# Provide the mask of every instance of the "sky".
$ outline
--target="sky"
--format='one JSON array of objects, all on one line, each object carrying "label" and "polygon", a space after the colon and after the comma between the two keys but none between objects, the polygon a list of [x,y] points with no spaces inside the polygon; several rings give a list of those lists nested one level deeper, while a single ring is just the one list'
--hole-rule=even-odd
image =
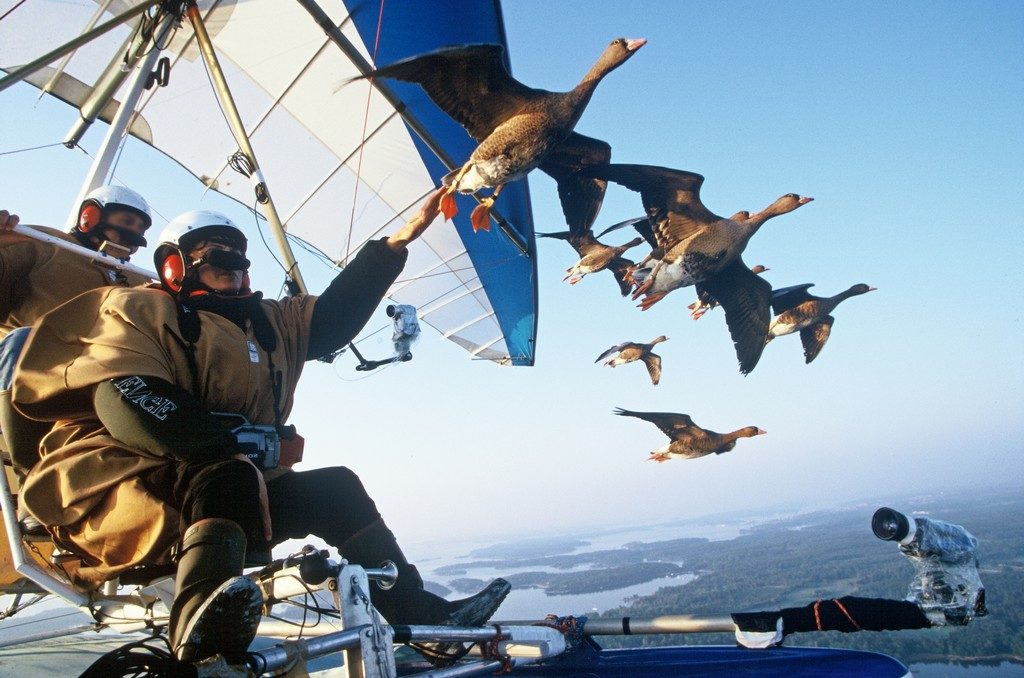
[{"label": "sky", "polygon": [[[1024,3],[884,2],[547,2],[516,0],[503,8],[513,74],[525,84],[551,90],[569,90],[614,37],[647,38],[647,46],[602,82],[575,130],[611,143],[614,161],[670,166],[704,174],[703,203],[718,215],[763,208],[785,192],[813,196],[814,202],[763,227],[746,248],[745,262],[765,265],[774,288],[814,282],[812,292],[829,296],[863,281],[879,290],[840,305],[832,335],[817,361],[805,366],[797,335],[770,344],[753,374],[740,375],[721,309],[694,323],[687,313],[693,288],[677,290],[645,313],[619,296],[609,274],[599,273],[572,287],[560,281],[577,257],[562,241],[538,243],[539,325],[535,367],[503,368],[476,360],[426,327],[412,362],[368,374],[354,372],[352,356],[306,368],[291,420],[308,440],[305,468],[341,464],[355,469],[401,541],[413,545],[447,539],[494,541],[740,513],[757,515],[872,499],[1018,486],[1024,473],[1021,260],[1024,255]],[[19,213],[26,223],[62,224],[90,159],[59,147],[12,155],[9,151],[60,141],[74,113],[20,85],[0,94],[0,206]],[[148,149],[127,148],[116,172],[151,199],[159,225],[186,208],[220,209],[244,224],[252,219],[235,203],[204,192],[191,176]],[[614,408],[688,413],[699,425],[722,432],[754,424],[769,434],[746,440],[726,455],[656,464],[645,459],[667,441],[651,423],[611,414]],[[664,333],[662,382],[654,387],[640,363],[612,369],[594,363],[601,351],[623,341],[647,341]],[[565,228],[553,181],[536,171],[528,179],[537,231]],[[643,213],[637,193],[612,185],[594,229]],[[389,322],[381,309],[367,327],[359,350],[369,357],[389,353]],[[267,255],[255,251],[256,284],[276,295],[281,279]],[[616,245],[633,237],[622,230],[604,239]],[[94,129],[83,144],[95,148],[101,135]]]}]

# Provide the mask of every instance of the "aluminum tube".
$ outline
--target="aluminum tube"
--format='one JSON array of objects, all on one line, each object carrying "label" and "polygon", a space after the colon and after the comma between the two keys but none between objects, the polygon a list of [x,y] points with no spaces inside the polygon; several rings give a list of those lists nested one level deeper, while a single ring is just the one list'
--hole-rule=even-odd
[{"label": "aluminum tube", "polygon": [[7,539],[10,547],[12,563],[16,572],[25,576],[42,588],[72,604],[82,607],[89,603],[88,597],[66,583],[57,579],[50,573],[41,568],[33,561],[25,557],[20,528],[17,522],[16,509],[5,470],[0,469],[0,505]]},{"label": "aluminum tube", "polygon": [[360,646],[360,633],[368,626],[361,626],[339,632],[330,634],[317,638],[311,638],[291,641],[254,652],[249,653],[250,657],[255,658],[258,666],[264,672],[272,672],[288,667],[294,657],[312,658]]},{"label": "aluminum tube", "polygon": [[644,634],[733,632],[737,629],[730,615],[705,616],[691,615],[667,615],[650,618],[641,618],[587,619],[583,629],[584,635],[621,635]]},{"label": "aluminum tube", "polygon": [[[262,174],[240,115],[232,97],[211,40],[203,22],[202,17],[194,0],[189,1],[186,8],[186,13],[193,28],[198,46],[208,67],[215,91],[240,150],[252,164],[253,172],[250,180],[262,181]],[[308,290],[286,236],[285,230],[267,187],[267,201],[261,204],[284,261],[287,274],[296,284],[301,293],[307,293]]]},{"label": "aluminum tube", "polygon": [[68,637],[82,633],[96,631],[96,624],[84,624],[18,637],[6,640],[0,642],[0,649],[6,648],[18,645],[43,641],[55,638]]},{"label": "aluminum tube", "polygon": [[47,234],[25,225],[19,225],[14,228],[13,232],[38,240],[49,243],[55,246],[86,257],[95,261],[99,264],[115,269],[134,273],[153,280],[158,280],[157,275],[153,272],[115,258],[100,252],[94,251],[74,243]]},{"label": "aluminum tube", "polygon": [[[150,73],[160,56],[159,50],[153,47],[140,63],[135,59],[135,71],[124,98],[110,124],[77,196],[71,207],[66,223],[66,230],[71,230],[77,223],[81,204],[90,192],[104,183],[116,156],[120,141],[125,134],[131,120],[135,113],[135,107],[141,97]],[[75,144],[87,130],[91,124],[92,120],[80,118],[69,132],[65,142]],[[155,30],[155,35],[161,35],[178,17],[168,12]],[[115,75],[114,89],[99,95],[103,105],[123,80],[124,75]],[[136,50],[141,49],[145,43],[140,43]]]},{"label": "aluminum tube", "polygon": [[[80,114],[67,133],[63,142],[67,148],[74,148],[85,134],[103,108],[111,100],[118,89],[138,62],[139,47],[142,43],[137,32],[128,36],[116,51],[86,99],[79,107]],[[126,53],[131,55],[127,70],[123,67]]]},{"label": "aluminum tube", "polygon": [[98,27],[81,35],[65,44],[29,63],[13,69],[4,77],[0,79],[0,91],[2,91],[52,62],[74,51],[79,47],[108,32],[123,23],[141,14],[157,4],[163,0],[144,0],[142,3],[124,12]]}]

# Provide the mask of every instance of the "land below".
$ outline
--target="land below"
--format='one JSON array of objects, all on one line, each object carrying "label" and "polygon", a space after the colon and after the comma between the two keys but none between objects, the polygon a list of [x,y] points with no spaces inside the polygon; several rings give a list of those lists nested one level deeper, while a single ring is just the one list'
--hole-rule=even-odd
[{"label": "land below", "polygon": [[[587,538],[555,538],[512,544],[499,544],[471,552],[462,562],[437,568],[432,574],[446,579],[446,585],[460,593],[478,590],[485,580],[464,575],[482,567],[511,573],[505,577],[517,588],[538,588],[553,596],[615,590],[666,577],[688,575],[679,586],[664,586],[649,595],[633,597],[620,607],[601,612],[602,617],[649,617],[672,614],[710,615],[801,606],[846,595],[903,600],[914,577],[914,568],[893,543],[877,540],[869,528],[876,503],[768,520],[731,539],[719,540],[692,537],[655,541],[632,541],[619,547],[590,550]],[[908,497],[897,508],[964,526],[979,540],[980,575],[985,586],[989,614],[966,625],[912,631],[796,634],[787,638],[786,645],[845,647],[887,653],[907,663],[997,664],[1004,661],[1024,664],[1024,492],[992,496],[947,496]],[[736,640],[728,634],[603,637],[600,644],[611,647],[695,644],[733,644]]]}]

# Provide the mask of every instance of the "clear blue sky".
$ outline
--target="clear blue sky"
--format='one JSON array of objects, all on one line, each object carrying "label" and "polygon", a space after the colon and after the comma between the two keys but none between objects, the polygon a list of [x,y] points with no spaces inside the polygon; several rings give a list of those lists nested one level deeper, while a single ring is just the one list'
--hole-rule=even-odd
[{"label": "clear blue sky", "polygon": [[[744,260],[769,266],[767,277],[776,288],[811,281],[824,296],[863,281],[880,289],[839,306],[832,338],[816,362],[807,367],[796,335],[771,343],[753,375],[741,377],[720,309],[694,323],[685,312],[693,290],[676,291],[646,314],[619,297],[608,273],[589,277],[574,288],[559,282],[576,257],[563,242],[539,243],[540,317],[536,367],[510,369],[468,360],[466,354],[427,329],[411,363],[363,378],[346,355],[335,366],[309,365],[292,419],[306,435],[308,466],[346,464],[356,470],[404,542],[466,536],[482,541],[601,525],[638,524],[740,511],[750,512],[1020,483],[1024,419],[1021,297],[1024,213],[1024,3],[868,2],[547,2],[516,0],[503,6],[514,74],[528,86],[568,90],[614,37],[646,37],[649,44],[601,84],[576,130],[609,141],[616,161],[665,165],[702,173],[704,203],[717,214],[760,209],[787,191],[810,195],[816,201],[765,226],[749,245]],[[60,223],[89,160],[76,151],[52,150],[0,157],[0,203],[33,223]],[[700,424],[720,432],[754,424],[769,432],[720,457],[655,465],[644,460],[665,438],[651,424],[610,414],[615,407],[688,413]],[[126,183],[142,188],[164,218],[197,206],[223,209],[248,224],[244,210],[202,192],[180,169],[146,150],[130,149],[117,170]],[[0,152],[60,140],[72,115],[62,105],[33,105],[34,93],[21,86],[0,94]],[[665,333],[663,381],[653,388],[640,364],[612,370],[593,364],[598,353],[622,340],[647,340]],[[564,224],[552,180],[535,172],[529,180],[537,230],[561,230]],[[597,223],[598,228],[641,213],[638,195],[613,185]],[[258,284],[274,295],[281,280],[263,256]],[[387,330],[360,345],[367,355],[387,352]],[[388,323],[381,311],[367,331]],[[632,235],[620,232],[607,240],[622,243]]]}]

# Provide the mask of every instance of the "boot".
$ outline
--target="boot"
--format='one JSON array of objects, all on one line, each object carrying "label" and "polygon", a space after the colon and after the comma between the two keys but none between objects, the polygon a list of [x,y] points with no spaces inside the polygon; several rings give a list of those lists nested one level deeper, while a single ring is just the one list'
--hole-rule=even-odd
[{"label": "boot", "polygon": [[183,537],[176,578],[176,592],[170,618],[170,640],[177,659],[187,662],[196,662],[219,653],[231,664],[242,663],[260,620],[263,600],[258,587],[251,579],[241,576],[246,549],[246,541],[243,530],[233,521],[217,518],[203,519],[189,527]]},{"label": "boot", "polygon": [[26,474],[39,459],[39,443],[52,427],[52,422],[45,422],[29,419],[15,409],[11,401],[11,390],[0,390],[0,430],[3,434],[11,458],[12,464],[19,481],[23,481]]},{"label": "boot", "polygon": [[[457,601],[448,601],[424,589],[422,579],[416,567],[407,561],[394,536],[380,518],[362,529],[343,543],[338,550],[345,559],[365,567],[379,567],[384,561],[391,560],[397,566],[399,575],[394,586],[388,590],[374,589],[370,596],[373,604],[391,625],[441,625],[474,627],[484,625],[496,611],[511,589],[510,583],[499,577],[475,595]],[[415,645],[434,666],[446,666],[465,653],[460,642],[419,643]]]}]

